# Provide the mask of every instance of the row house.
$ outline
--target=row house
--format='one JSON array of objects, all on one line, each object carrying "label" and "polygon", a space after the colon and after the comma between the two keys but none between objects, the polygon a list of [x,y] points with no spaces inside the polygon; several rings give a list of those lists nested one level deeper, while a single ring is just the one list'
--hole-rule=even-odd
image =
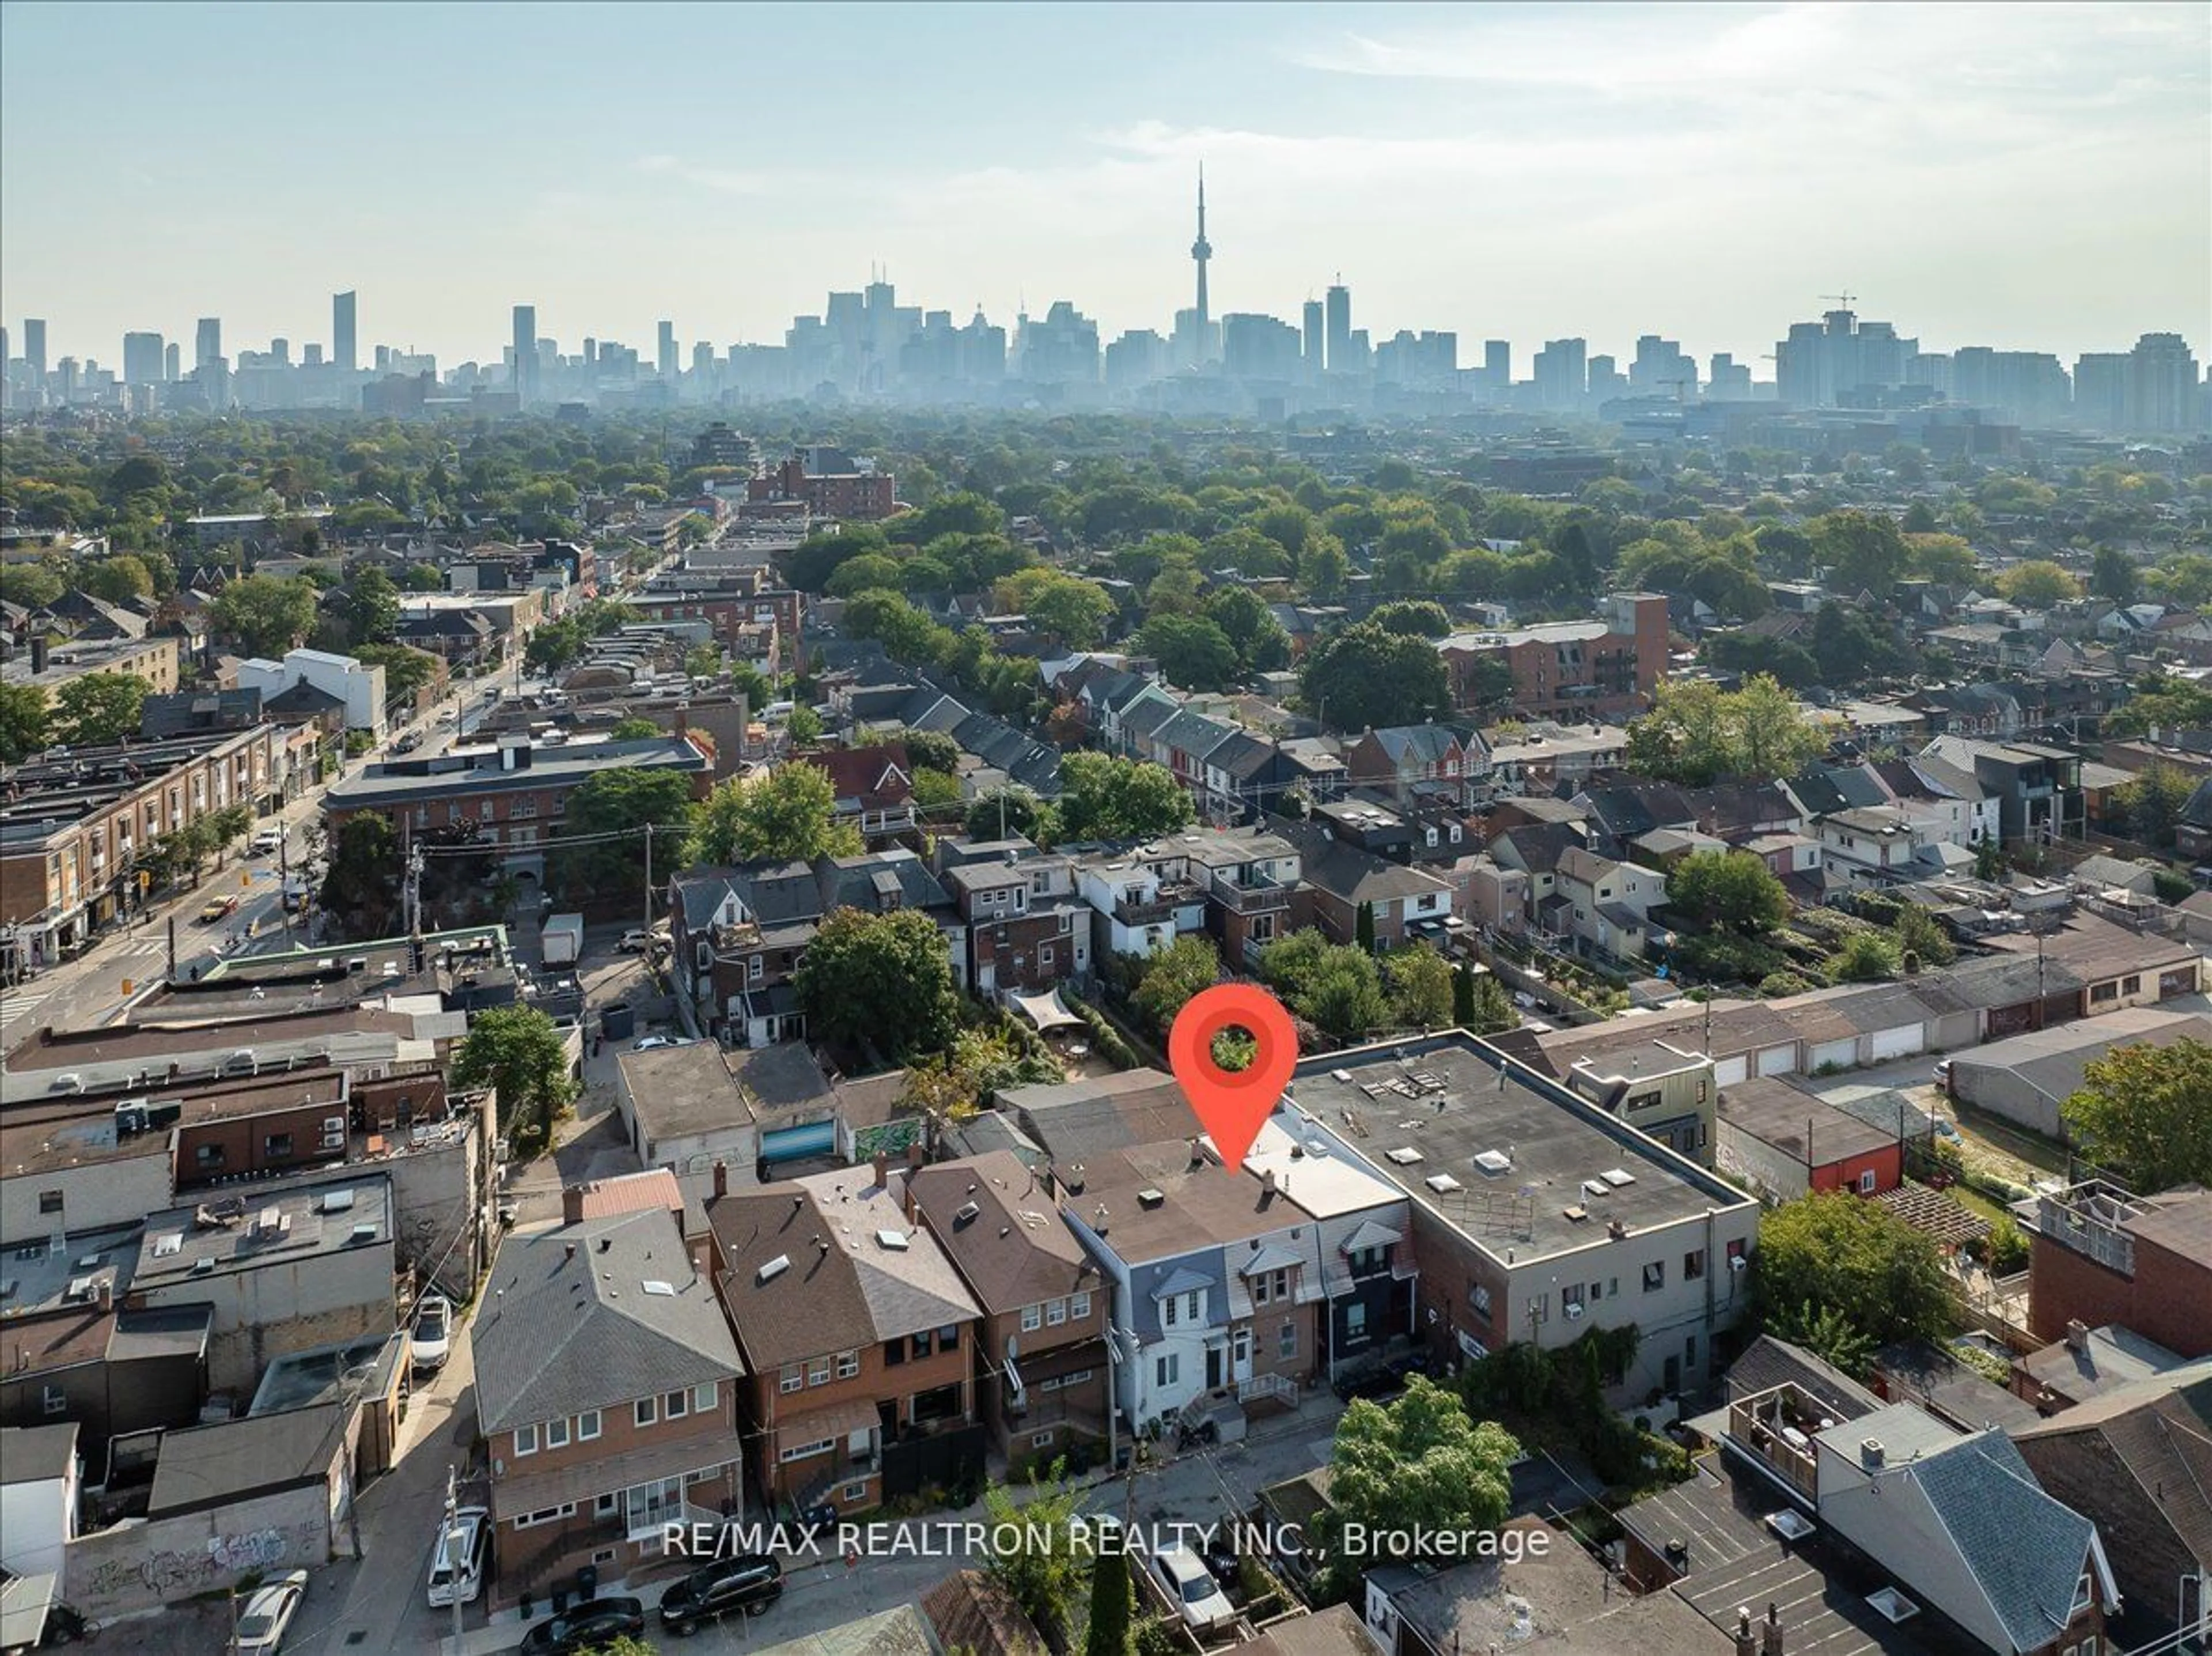
[{"label": "row house", "polygon": [[1431,722],[1421,725],[1366,730],[1361,737],[1346,744],[1344,755],[1348,779],[1354,784],[1381,788],[1402,805],[1419,798],[1444,799],[1462,806],[1473,804],[1474,785],[1489,773],[1488,758],[1479,735]]},{"label": "row house", "polygon": [[929,1487],[952,1487],[981,1474],[988,1434],[978,1416],[978,1376],[995,1355],[977,1351],[982,1312],[931,1227],[908,1214],[882,1160],[772,1184],[732,1187],[718,1163],[707,1211],[721,1300],[750,1374],[744,1421],[755,1481],[778,1515],[828,1506],[844,1513],[868,1510]]},{"label": "row house", "polygon": [[1114,1336],[1124,1347],[1113,1376],[1118,1416],[1137,1433],[1170,1429],[1185,1411],[1295,1398],[1308,1383],[1382,1350],[1392,1336],[1411,1332],[1413,1294],[1407,1206],[1401,1196],[1351,1161],[1316,1159],[1280,1128],[1267,1127],[1239,1172],[1227,1176],[1205,1140],[1176,1140],[1092,1156],[1087,1166],[1053,1169],[1066,1220],[1111,1286]]},{"label": "row house", "polygon": [[1154,954],[1181,935],[1206,931],[1237,959],[1249,960],[1255,949],[1306,921],[1301,854],[1288,837],[1258,829],[1212,830],[1193,830],[1130,849],[1088,855],[1074,865],[1076,888],[1091,910],[1093,959],[1109,953]]},{"label": "row house", "polygon": [[610,1580],[659,1562],[668,1524],[720,1523],[739,1511],[744,1487],[738,1446],[738,1394],[746,1373],[706,1268],[667,1207],[648,1200],[635,1208],[507,1235],[471,1335],[478,1424],[489,1464],[495,1607],[568,1586],[583,1567]]},{"label": "row house", "polygon": [[1455,882],[1425,868],[1392,862],[1346,843],[1312,823],[1285,827],[1282,836],[1299,851],[1303,880],[1310,894],[1314,920],[1334,943],[1358,941],[1361,910],[1371,912],[1376,948],[1385,951],[1423,938],[1444,947],[1466,922],[1454,913]]},{"label": "row house", "polygon": [[982,1319],[978,1413],[988,1429],[994,1451],[1017,1473],[1066,1458],[1073,1466],[1108,1461],[1113,1359],[1107,1348],[1111,1300],[1103,1272],[1054,1212],[1048,1182],[1010,1151],[996,1150],[968,1160],[909,1170],[903,1183],[907,1209],[941,1245],[981,1309]]},{"label": "row house", "polygon": [[1076,890],[1073,864],[1066,857],[1047,856],[1030,848],[1027,855],[1011,849],[995,856],[980,847],[956,846],[949,856],[940,842],[941,876],[964,926],[968,947],[967,980],[979,996],[1048,992],[1063,981],[1087,977],[1091,969],[1092,922],[1091,910]]},{"label": "row house", "polygon": [[1664,947],[1672,935],[1650,920],[1651,911],[1666,902],[1667,883],[1664,874],[1636,863],[1616,861],[1581,848],[1569,848],[1555,865],[1556,891],[1551,903],[1540,910],[1546,929],[1572,937],[1582,947],[1603,957],[1640,961],[1652,946]]},{"label": "row house", "polygon": [[1592,720],[1567,724],[1547,721],[1496,728],[1477,734],[1489,758],[1484,790],[1495,797],[1547,796],[1563,788],[1575,788],[1603,773],[1620,769],[1626,756],[1627,735],[1624,727]]},{"label": "row house", "polygon": [[9,769],[0,784],[0,912],[15,959],[27,966],[47,966],[138,898],[137,863],[157,842],[208,814],[239,806],[258,813],[281,802],[285,733],[273,725],[46,755]]},{"label": "row house", "polygon": [[2030,742],[1990,742],[1944,735],[1923,748],[1920,758],[1940,760],[1972,777],[1996,800],[2002,840],[2008,843],[2049,843],[2063,838],[2080,838],[2084,830],[2084,805],[2081,782],[2081,758],[2067,750]]},{"label": "row house", "polygon": [[796,760],[822,770],[830,777],[834,792],[836,820],[853,825],[872,843],[909,831],[915,826],[912,764],[904,744],[893,742],[866,747],[817,751],[796,755]]}]

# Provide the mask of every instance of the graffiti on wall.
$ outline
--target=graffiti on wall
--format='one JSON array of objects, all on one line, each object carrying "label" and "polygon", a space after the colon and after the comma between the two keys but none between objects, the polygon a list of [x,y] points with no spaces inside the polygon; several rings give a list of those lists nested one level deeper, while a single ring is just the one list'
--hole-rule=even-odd
[{"label": "graffiti on wall", "polygon": [[228,1586],[246,1574],[268,1571],[289,1561],[303,1560],[313,1551],[320,1532],[315,1525],[305,1524],[284,1528],[268,1526],[242,1534],[210,1536],[197,1549],[157,1549],[146,1552],[118,1550],[89,1570],[80,1597],[91,1604],[143,1600],[149,1594],[166,1603]]}]

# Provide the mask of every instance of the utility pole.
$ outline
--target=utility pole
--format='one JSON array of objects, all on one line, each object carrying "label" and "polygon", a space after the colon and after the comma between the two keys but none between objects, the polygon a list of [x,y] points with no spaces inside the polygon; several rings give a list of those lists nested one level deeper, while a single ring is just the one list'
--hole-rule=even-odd
[{"label": "utility pole", "polygon": [[173,912],[167,919],[167,974],[171,982],[174,982],[177,970],[176,950],[176,918]]},{"label": "utility pole", "polygon": [[445,1498],[442,1541],[452,1589],[452,1635],[454,1656],[459,1656],[464,1635],[461,1576],[465,1562],[459,1549],[459,1533],[457,1519],[457,1476],[453,1464],[449,1462]]},{"label": "utility pole", "polygon": [[289,904],[289,837],[280,815],[278,821],[280,837],[278,849],[280,880],[279,885],[280,912],[285,929],[289,931],[292,925],[291,910]]},{"label": "utility pole", "polygon": [[647,823],[645,826],[645,872],[643,898],[643,929],[649,935],[653,926],[652,906],[653,879],[653,825]]}]

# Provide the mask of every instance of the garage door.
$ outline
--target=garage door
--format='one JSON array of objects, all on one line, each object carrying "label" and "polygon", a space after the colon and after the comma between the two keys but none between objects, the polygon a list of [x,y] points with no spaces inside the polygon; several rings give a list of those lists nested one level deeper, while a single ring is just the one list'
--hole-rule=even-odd
[{"label": "garage door", "polygon": [[1871,1044],[1873,1057],[1876,1062],[1916,1055],[1924,1050],[1925,1025],[1915,1024],[1874,1032]]},{"label": "garage door", "polygon": [[1783,1045],[1761,1050],[1758,1056],[1758,1074],[1763,1077],[1790,1074],[1796,1067],[1796,1048],[1793,1045]]},{"label": "garage door", "polygon": [[773,1162],[830,1154],[836,1148],[836,1124],[833,1119],[816,1123],[775,1130],[763,1135],[761,1142],[762,1160]]},{"label": "garage door", "polygon": [[1740,1055],[1717,1062],[1715,1068],[1716,1084],[1722,1087],[1741,1083],[1747,1078],[1748,1062],[1746,1056]]},{"label": "garage door", "polygon": [[1856,1044],[1855,1037],[1814,1044],[1810,1051],[1810,1068],[1816,1075],[1825,1067],[1844,1068],[1854,1067],[1856,1062]]}]

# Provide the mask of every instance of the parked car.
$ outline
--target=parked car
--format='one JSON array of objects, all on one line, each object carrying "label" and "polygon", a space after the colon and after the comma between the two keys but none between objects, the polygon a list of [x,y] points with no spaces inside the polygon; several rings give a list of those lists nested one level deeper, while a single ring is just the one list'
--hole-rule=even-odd
[{"label": "parked car", "polygon": [[234,895],[211,898],[199,911],[198,917],[200,923],[206,924],[216,923],[235,913],[240,905],[240,898]]},{"label": "parked car", "polygon": [[653,941],[652,934],[641,928],[631,928],[623,934],[617,945],[617,952],[624,953],[643,953],[650,948]]},{"label": "parked car", "polygon": [[1200,1558],[1187,1548],[1178,1545],[1158,1550],[1152,1558],[1153,1569],[1171,1602],[1176,1603],[1183,1623],[1194,1632],[1203,1635],[1234,1622],[1237,1611]]},{"label": "parked car", "polygon": [[306,1570],[295,1570],[283,1574],[257,1589],[238,1607],[234,1634],[230,1647],[233,1656],[275,1656],[306,1592],[308,1579]]},{"label": "parked car", "polygon": [[632,1050],[641,1052],[694,1044],[689,1038],[659,1035],[647,1035],[635,1042]]},{"label": "parked car", "polygon": [[1952,1061],[1948,1059],[1939,1060],[1933,1067],[1932,1076],[1934,1083],[1939,1087],[1948,1089],[1952,1074]]},{"label": "parked car", "polygon": [[783,1590],[782,1573],[777,1561],[765,1554],[742,1555],[706,1565],[673,1585],[661,1600],[658,1612],[662,1626],[680,1637],[689,1636],[703,1623],[713,1622],[735,1611],[753,1616],[763,1613],[780,1598]]},{"label": "parked car", "polygon": [[423,739],[419,733],[410,731],[401,735],[393,744],[393,752],[401,754],[410,753],[420,748]]},{"label": "parked car", "polygon": [[250,852],[254,855],[267,855],[276,853],[283,844],[284,832],[281,826],[271,825],[259,829],[250,842]]},{"label": "parked car", "polygon": [[[432,1550],[427,1591],[428,1604],[433,1608],[450,1608],[457,1600],[464,1604],[472,1603],[481,1595],[491,1531],[489,1512],[483,1507],[459,1507],[450,1527],[441,1522]],[[453,1567],[456,1553],[460,1562],[458,1574]]]},{"label": "parked car", "polygon": [[594,1648],[621,1636],[636,1637],[644,1634],[646,1621],[642,1600],[633,1597],[615,1597],[592,1600],[530,1628],[520,1647],[522,1651],[565,1656]]},{"label": "parked car", "polygon": [[410,1364],[416,1373],[433,1373],[442,1368],[450,1354],[453,1314],[451,1303],[444,1295],[434,1293],[424,1295],[419,1304],[410,1336]]}]

